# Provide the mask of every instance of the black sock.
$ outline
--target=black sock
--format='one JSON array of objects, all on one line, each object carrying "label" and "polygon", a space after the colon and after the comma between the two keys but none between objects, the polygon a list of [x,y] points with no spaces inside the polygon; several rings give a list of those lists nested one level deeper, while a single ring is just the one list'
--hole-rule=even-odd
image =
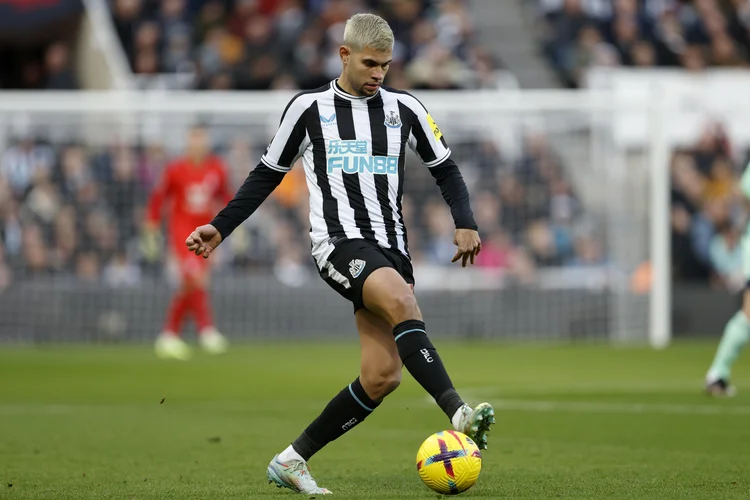
[{"label": "black sock", "polygon": [[424,322],[417,320],[408,320],[399,324],[394,328],[393,333],[402,362],[414,378],[433,398],[450,419],[463,404],[463,402],[453,386],[450,378],[435,348],[427,336]]},{"label": "black sock", "polygon": [[371,400],[364,390],[358,377],[331,400],[322,412],[292,444],[294,450],[302,456],[306,461],[326,445],[341,436],[366,418],[380,404]]}]

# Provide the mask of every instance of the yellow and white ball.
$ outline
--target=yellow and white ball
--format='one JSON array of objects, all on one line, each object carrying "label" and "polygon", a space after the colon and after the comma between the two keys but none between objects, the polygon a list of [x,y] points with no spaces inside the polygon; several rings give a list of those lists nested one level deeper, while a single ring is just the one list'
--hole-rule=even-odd
[{"label": "yellow and white ball", "polygon": [[435,433],[426,439],[419,448],[416,459],[417,470],[424,484],[437,493],[448,495],[454,495],[465,491],[474,485],[480,474],[482,465],[482,457],[479,449],[473,440],[464,434],[453,430],[448,430]]}]

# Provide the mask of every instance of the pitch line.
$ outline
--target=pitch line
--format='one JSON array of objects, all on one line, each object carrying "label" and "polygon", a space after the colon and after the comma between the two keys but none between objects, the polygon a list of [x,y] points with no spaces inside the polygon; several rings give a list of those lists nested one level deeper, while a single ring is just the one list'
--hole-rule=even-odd
[{"label": "pitch line", "polygon": [[[492,404],[496,411],[511,411],[545,413],[563,412],[570,413],[609,414],[658,414],[681,415],[750,415],[750,406],[729,406],[721,404],[668,404],[634,403],[596,402],[533,400],[520,399],[484,398],[477,398],[470,394],[459,392],[470,401],[486,400]],[[429,395],[426,399],[430,404],[435,405],[434,400]]]}]

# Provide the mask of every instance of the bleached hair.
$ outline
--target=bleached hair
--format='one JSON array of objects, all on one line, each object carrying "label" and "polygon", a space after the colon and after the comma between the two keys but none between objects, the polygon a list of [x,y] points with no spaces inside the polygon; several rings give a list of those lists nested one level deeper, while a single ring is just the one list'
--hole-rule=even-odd
[{"label": "bleached hair", "polygon": [[382,18],[374,14],[366,13],[361,13],[353,16],[347,20],[344,31],[343,44],[353,50],[362,51],[366,46],[379,51],[387,51],[393,49],[394,41],[394,35],[388,23]]}]

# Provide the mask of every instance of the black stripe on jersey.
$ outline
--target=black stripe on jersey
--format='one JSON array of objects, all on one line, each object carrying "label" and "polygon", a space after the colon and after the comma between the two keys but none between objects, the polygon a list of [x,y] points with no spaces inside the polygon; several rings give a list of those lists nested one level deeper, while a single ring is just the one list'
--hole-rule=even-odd
[{"label": "black stripe on jersey", "polygon": [[[380,95],[368,101],[368,110],[372,143],[372,156],[388,156],[388,141],[382,97]],[[387,175],[374,175],[376,189],[378,201],[380,205],[386,231],[388,242],[392,249],[398,250],[398,244],[395,226],[394,214],[389,201],[389,183]]]},{"label": "black stripe on jersey", "polygon": [[408,106],[404,105],[406,113],[402,117],[402,122],[404,122],[404,116],[409,117],[408,122],[410,126],[411,132],[414,136],[417,142],[416,147],[417,153],[424,163],[428,163],[438,159],[421,124],[417,116]]},{"label": "black stripe on jersey", "polygon": [[329,90],[330,84],[325,85],[320,87],[316,89],[303,91],[296,94],[289,102],[283,111],[280,123],[282,123],[285,116],[292,104],[301,96],[316,93],[321,93]]},{"label": "black stripe on jersey", "polygon": [[[399,178],[397,204],[398,217],[402,222],[404,234],[403,235],[405,246],[406,255],[410,257],[408,246],[408,242],[407,231],[403,216],[402,200],[405,177],[405,152],[409,136],[409,128],[402,126],[401,133],[401,140],[399,156],[399,167],[398,165]],[[404,117],[408,116],[411,111],[406,105],[399,101],[397,101],[399,110],[399,116]]]},{"label": "black stripe on jersey", "polygon": [[[343,183],[346,190],[350,205],[354,212],[355,223],[365,239],[376,241],[369,215],[362,192],[358,174],[347,174],[342,172]],[[356,140],[356,132],[353,117],[351,102],[334,94],[334,103],[339,136],[341,140]]]},{"label": "black stripe on jersey", "polygon": [[344,229],[340,222],[337,200],[332,195],[327,173],[327,161],[325,143],[319,116],[319,108],[316,100],[304,115],[306,119],[307,128],[313,148],[313,156],[314,170],[319,188],[321,189],[323,201],[323,214],[329,236],[341,236],[345,235]]},{"label": "black stripe on jersey", "polygon": [[[417,140],[417,151],[424,162],[428,163],[437,159],[431,146],[426,138],[425,132],[413,111],[407,105],[402,105],[399,100],[399,107],[408,109],[410,111],[405,115],[413,117],[410,121],[412,132]],[[425,113],[429,114],[427,108],[422,104],[420,100],[410,93],[406,91],[396,89],[385,86],[383,88],[389,92],[397,94],[407,95],[416,100],[419,105],[424,109]],[[446,149],[449,148],[445,139],[441,134],[440,142]],[[419,132],[414,131],[416,125],[418,128]],[[401,114],[403,123],[405,114]]]},{"label": "black stripe on jersey", "polygon": [[305,127],[305,113],[303,113],[295,125],[286,143],[278,161],[278,165],[289,168],[299,152],[300,146],[305,137],[306,130]]}]

